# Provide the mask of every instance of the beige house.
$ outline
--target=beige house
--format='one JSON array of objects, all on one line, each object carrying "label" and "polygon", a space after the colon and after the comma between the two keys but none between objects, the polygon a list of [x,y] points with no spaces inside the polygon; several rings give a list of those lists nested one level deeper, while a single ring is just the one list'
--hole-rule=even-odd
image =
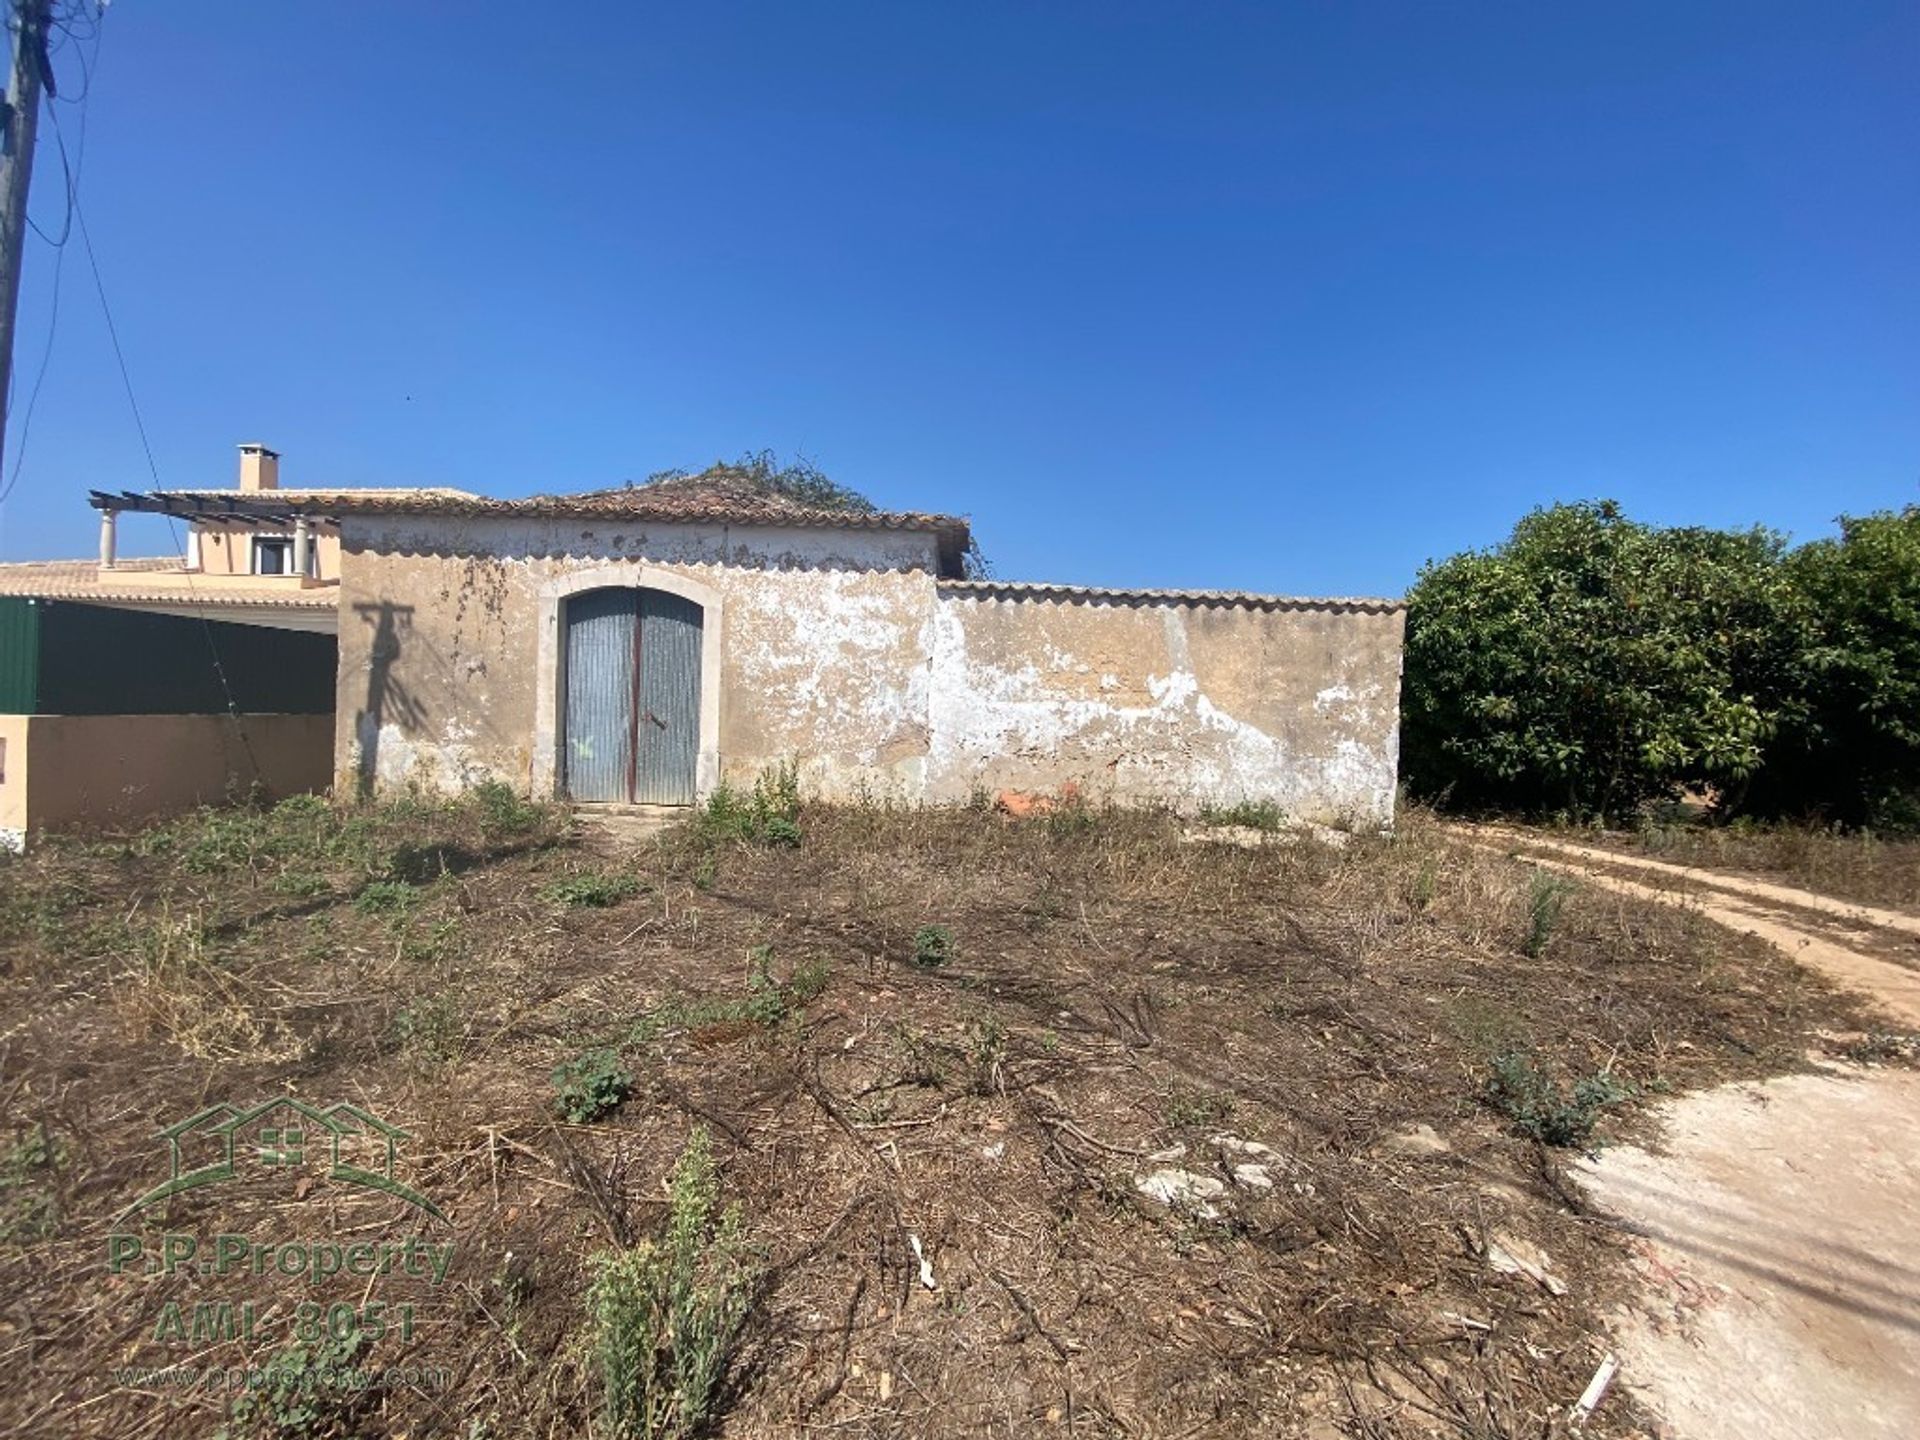
[{"label": "beige house", "polygon": [[779,764],[793,764],[810,793],[951,804],[984,792],[1078,790],[1089,797],[1183,808],[1265,801],[1302,818],[1388,825],[1394,804],[1403,608],[1398,601],[1078,587],[967,578],[968,522],[955,516],[813,508],[721,476],[504,501],[449,490],[324,491],[280,489],[272,452],[246,449],[240,490],[96,495],[108,559],[115,512],[158,511],[194,526],[192,604],[223,588],[272,591],[284,606],[330,604],[339,644],[332,755],[335,788],[363,793],[412,786],[449,791],[486,779],[581,804],[685,804]]},{"label": "beige house", "polygon": [[[0,565],[0,848],[19,848],[32,833],[90,823],[126,822],[244,795],[276,796],[326,788],[331,779],[340,553],[338,526],[300,508],[321,493],[280,490],[277,454],[252,443],[241,447],[238,489],[94,496],[101,515],[99,559]],[[173,516],[179,546],[171,556],[126,558],[119,554],[118,516],[127,510]]]}]

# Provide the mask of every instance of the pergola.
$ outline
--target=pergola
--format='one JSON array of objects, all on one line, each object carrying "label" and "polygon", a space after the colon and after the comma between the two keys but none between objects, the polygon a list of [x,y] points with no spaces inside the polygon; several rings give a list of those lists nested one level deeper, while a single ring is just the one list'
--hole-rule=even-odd
[{"label": "pergola", "polygon": [[294,539],[294,574],[306,574],[312,520],[337,521],[336,508],[321,497],[295,497],[268,492],[200,493],[176,492],[108,492],[90,491],[89,504],[101,512],[100,565],[111,568],[115,560],[117,515],[122,512],[161,514],[209,525],[270,524],[290,528]]}]

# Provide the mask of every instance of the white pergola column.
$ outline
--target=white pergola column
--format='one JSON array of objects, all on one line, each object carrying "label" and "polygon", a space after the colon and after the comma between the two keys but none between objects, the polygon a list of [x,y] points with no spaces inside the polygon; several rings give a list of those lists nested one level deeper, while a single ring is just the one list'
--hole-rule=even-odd
[{"label": "white pergola column", "polygon": [[307,515],[301,514],[295,518],[293,553],[293,569],[295,574],[303,579],[308,576],[311,547],[311,537],[309,521]]},{"label": "white pergola column", "polygon": [[111,509],[102,509],[101,514],[100,545],[99,561],[102,568],[110,568],[115,564],[116,550],[117,512]]}]

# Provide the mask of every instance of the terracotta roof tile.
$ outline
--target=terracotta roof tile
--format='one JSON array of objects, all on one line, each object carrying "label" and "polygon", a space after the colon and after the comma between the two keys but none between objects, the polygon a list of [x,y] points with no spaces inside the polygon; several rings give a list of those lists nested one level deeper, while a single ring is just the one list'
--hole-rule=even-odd
[{"label": "terracotta roof tile", "polygon": [[340,600],[337,585],[302,588],[259,583],[250,577],[196,577],[193,581],[161,586],[141,582],[141,577],[165,573],[184,576],[184,566],[177,556],[122,559],[103,577],[98,562],[77,560],[0,563],[0,595],[141,605],[154,604],[217,607],[270,607],[315,610],[335,610]]}]

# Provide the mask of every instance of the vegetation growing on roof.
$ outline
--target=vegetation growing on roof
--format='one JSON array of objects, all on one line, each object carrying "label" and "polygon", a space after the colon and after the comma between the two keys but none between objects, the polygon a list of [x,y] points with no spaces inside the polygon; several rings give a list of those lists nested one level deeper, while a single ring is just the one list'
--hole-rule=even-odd
[{"label": "vegetation growing on roof", "polygon": [[[774,451],[747,452],[733,462],[717,461],[698,472],[673,467],[650,474],[645,486],[706,482],[740,487],[763,496],[791,501],[811,508],[855,514],[876,514],[880,508],[867,496],[832,479],[814,463],[799,455],[783,463]],[[963,561],[963,577],[970,579],[991,579],[991,565],[970,533]]]}]

